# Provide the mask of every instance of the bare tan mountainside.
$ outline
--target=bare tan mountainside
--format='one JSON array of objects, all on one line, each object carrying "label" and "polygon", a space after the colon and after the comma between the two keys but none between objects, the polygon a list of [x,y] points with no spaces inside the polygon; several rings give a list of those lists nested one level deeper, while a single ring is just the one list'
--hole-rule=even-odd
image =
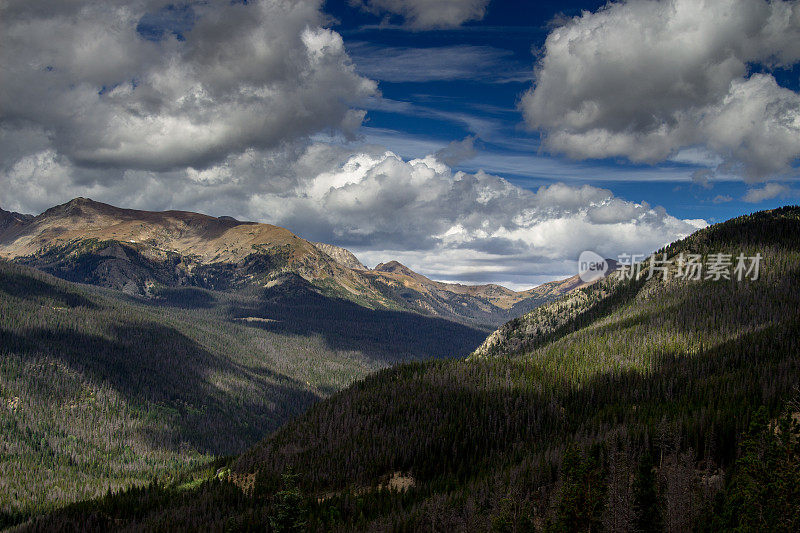
[{"label": "bare tan mountainside", "polygon": [[109,287],[145,297],[157,297],[163,287],[195,286],[213,290],[231,290],[274,285],[287,275],[298,275],[323,294],[347,299],[370,308],[407,310],[487,326],[500,324],[582,285],[577,277],[545,284],[520,293],[494,284],[471,286],[433,281],[394,261],[368,269],[349,251],[332,245],[308,242],[282,227],[181,211],[152,212],[119,208],[84,198],[77,198],[65,204],[54,207],[35,217],[0,211],[0,257],[32,266],[65,279]]}]

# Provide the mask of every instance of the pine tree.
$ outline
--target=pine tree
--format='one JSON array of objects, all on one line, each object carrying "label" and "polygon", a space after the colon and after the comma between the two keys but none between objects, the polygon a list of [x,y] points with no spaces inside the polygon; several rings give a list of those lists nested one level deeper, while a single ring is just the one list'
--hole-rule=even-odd
[{"label": "pine tree", "polygon": [[600,454],[601,450],[600,446],[594,446],[586,456],[582,457],[574,445],[570,445],[564,453],[562,467],[563,484],[561,501],[558,508],[558,514],[555,531],[598,531],[602,529],[602,515],[604,507],[605,485],[603,466]]},{"label": "pine tree", "polygon": [[305,499],[297,483],[299,475],[288,471],[282,475],[283,485],[283,489],[275,494],[274,509],[273,513],[269,518],[271,529],[277,533],[304,531],[307,523],[308,512],[305,503]]},{"label": "pine tree", "polygon": [[741,531],[796,531],[800,529],[800,425],[789,412],[775,425],[770,424],[766,409],[762,406],[753,417],[747,434],[741,444],[741,452],[730,484],[726,492],[726,496],[721,515],[718,520],[721,527]]}]

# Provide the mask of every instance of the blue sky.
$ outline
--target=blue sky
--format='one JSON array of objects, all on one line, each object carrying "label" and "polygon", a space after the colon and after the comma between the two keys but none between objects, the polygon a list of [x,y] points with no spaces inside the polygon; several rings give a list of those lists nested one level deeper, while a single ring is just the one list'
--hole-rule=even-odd
[{"label": "blue sky", "polygon": [[4,67],[0,99],[0,208],[35,214],[79,195],[130,208],[153,210],[181,209],[281,225],[308,239],[348,247],[369,267],[395,258],[431,278],[472,283],[495,282],[519,289],[574,273],[579,252],[589,249],[611,258],[621,253],[648,253],[705,225],[745,213],[800,202],[800,0],[632,0],[628,2],[522,2],[502,0],[318,0],[268,1],[79,0],[52,6],[26,0],[9,0],[0,5],[0,62]]},{"label": "blue sky", "polygon": [[[630,201],[664,206],[671,214],[683,218],[702,218],[715,223],[746,213],[798,202],[796,190],[758,202],[743,201],[750,186],[735,176],[720,176],[707,187],[692,182],[692,172],[706,167],[686,160],[691,154],[656,164],[635,164],[624,158],[613,158],[576,161],[563,156],[549,154],[540,144],[540,133],[526,126],[518,105],[520,96],[531,87],[537,50],[541,49],[548,34],[559,20],[598,10],[605,1],[512,2],[492,1],[484,18],[452,29],[410,30],[403,26],[401,16],[386,20],[348,5],[347,0],[327,0],[324,9],[338,21],[333,27],[340,33],[360,72],[378,81],[382,97],[374,101],[361,132],[367,141],[383,144],[404,157],[421,157],[452,141],[475,135],[477,155],[455,167],[468,172],[484,169],[529,190],[558,181],[603,187]],[[782,87],[800,91],[800,67],[767,69],[763,65],[751,64],[752,71],[769,70]],[[791,183],[800,173],[779,178]]]}]

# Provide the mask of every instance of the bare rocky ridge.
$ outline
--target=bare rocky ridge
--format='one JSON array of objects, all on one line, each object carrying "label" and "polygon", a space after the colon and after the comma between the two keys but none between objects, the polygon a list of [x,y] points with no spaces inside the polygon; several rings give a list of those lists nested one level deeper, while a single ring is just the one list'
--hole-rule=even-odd
[{"label": "bare rocky ridge", "polygon": [[286,274],[298,275],[326,296],[341,297],[370,308],[405,310],[452,319],[475,325],[496,326],[582,285],[577,277],[545,284],[527,291],[517,292],[498,285],[464,285],[432,281],[394,260],[368,270],[349,250],[324,243],[312,243],[281,227],[181,211],[154,212],[124,209],[82,198],[77,198],[34,217],[5,212],[0,212],[0,257],[37,268],[67,280],[109,287],[139,296],[155,297],[160,287],[195,286],[215,290],[234,290],[255,286],[265,287]]},{"label": "bare rocky ridge", "polygon": [[[621,278],[616,268],[605,278],[591,283],[582,282],[578,276],[561,282],[561,287],[575,285],[560,298],[539,307],[505,324],[491,334],[473,353],[470,357],[482,357],[500,354],[515,354],[528,347],[532,342],[556,331],[574,317],[576,313],[587,310],[609,296]],[[592,286],[591,294],[581,289]]]},{"label": "bare rocky ridge", "polygon": [[328,255],[340,264],[348,268],[356,270],[368,270],[368,268],[360,262],[354,254],[348,250],[334,245],[323,243],[315,242],[311,243],[320,250]]}]

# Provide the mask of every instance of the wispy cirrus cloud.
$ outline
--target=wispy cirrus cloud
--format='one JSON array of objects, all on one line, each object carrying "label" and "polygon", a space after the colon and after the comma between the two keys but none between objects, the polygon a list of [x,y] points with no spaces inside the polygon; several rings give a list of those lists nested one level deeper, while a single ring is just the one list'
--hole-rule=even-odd
[{"label": "wispy cirrus cloud", "polygon": [[487,46],[462,45],[419,48],[383,46],[365,42],[347,43],[347,50],[356,63],[359,72],[370,78],[387,82],[417,82],[471,80],[487,83],[498,83],[530,81],[533,77],[528,66],[515,60],[511,51]]},{"label": "wispy cirrus cloud", "polygon": [[466,22],[480,19],[484,17],[489,0],[350,0],[350,5],[358,7],[365,11],[381,16],[398,16],[403,18],[404,27],[414,30],[425,30],[457,27]]},{"label": "wispy cirrus cloud", "polygon": [[497,131],[505,126],[499,120],[484,113],[472,113],[467,109],[460,111],[453,111],[425,105],[421,105],[411,101],[403,101],[379,96],[366,98],[363,103],[365,108],[371,111],[381,111],[409,116],[435,119],[461,125],[474,135],[486,139],[494,137]]},{"label": "wispy cirrus cloud", "polygon": [[[584,183],[589,182],[614,183],[692,182],[692,173],[696,167],[684,164],[676,164],[656,166],[642,165],[610,165],[590,160],[575,162],[560,157],[534,153],[538,148],[538,141],[534,139],[507,137],[493,129],[489,135],[474,138],[473,145],[476,151],[472,158],[458,163],[459,168],[481,170],[499,175],[534,180],[539,183],[558,181]],[[362,128],[364,141],[370,145],[391,146],[393,151],[409,159],[420,158],[443,149],[449,142],[445,140],[390,129],[367,126]],[[731,175],[720,175],[714,178],[718,182],[738,181],[738,177]]]}]

